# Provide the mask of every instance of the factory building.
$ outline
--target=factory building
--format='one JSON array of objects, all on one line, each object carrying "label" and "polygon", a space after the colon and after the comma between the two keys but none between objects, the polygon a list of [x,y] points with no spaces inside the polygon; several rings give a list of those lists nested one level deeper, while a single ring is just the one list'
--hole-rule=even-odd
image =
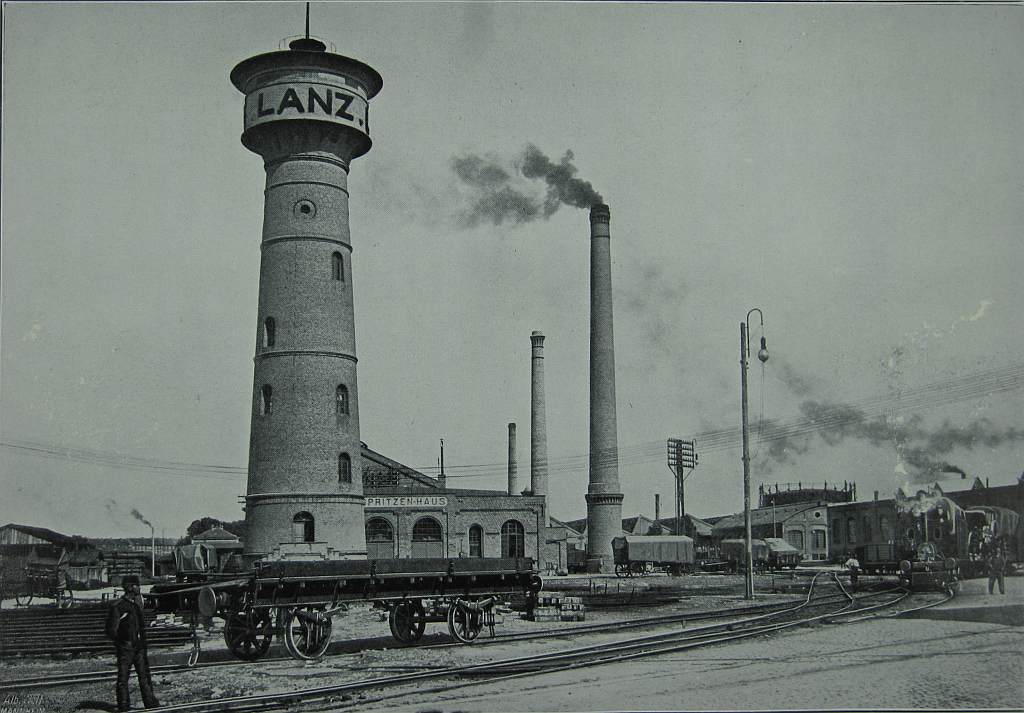
[{"label": "factory building", "polygon": [[511,495],[505,490],[451,488],[444,477],[433,478],[384,456],[364,445],[361,452],[363,467],[363,491],[365,495],[365,527],[368,559],[444,557],[529,557],[543,564],[548,561],[557,562],[558,549],[549,556],[547,540],[557,537],[556,528],[546,528],[546,498],[540,495]]}]

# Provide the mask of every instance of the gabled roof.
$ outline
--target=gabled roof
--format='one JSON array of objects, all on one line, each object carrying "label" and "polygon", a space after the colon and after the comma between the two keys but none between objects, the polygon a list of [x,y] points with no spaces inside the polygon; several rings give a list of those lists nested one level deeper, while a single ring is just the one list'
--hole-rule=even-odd
[{"label": "gabled roof", "polygon": [[[710,537],[712,534],[712,524],[704,520],[688,514],[684,517],[689,521],[688,531],[702,537]],[[657,521],[657,524],[668,530],[675,532],[681,531],[678,526],[678,518],[664,518]]]},{"label": "gabled roof", "polygon": [[219,526],[214,526],[192,537],[192,541],[209,541],[213,540],[239,542],[239,537]]},{"label": "gabled roof", "polygon": [[[763,508],[751,510],[751,527],[770,525],[774,522],[780,524],[797,514],[808,510],[825,506],[820,506],[815,503],[809,504],[804,503],[792,505]],[[715,533],[727,530],[744,527],[744,515],[743,512],[723,517],[712,528]]]}]

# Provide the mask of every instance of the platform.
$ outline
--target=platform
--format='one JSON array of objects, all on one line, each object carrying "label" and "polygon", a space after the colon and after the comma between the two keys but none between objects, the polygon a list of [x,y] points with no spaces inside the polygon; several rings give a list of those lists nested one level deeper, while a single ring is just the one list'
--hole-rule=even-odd
[{"label": "platform", "polygon": [[962,581],[960,590],[955,598],[941,605],[907,614],[907,617],[941,620],[949,620],[981,622],[1024,626],[1024,576],[1005,577],[1005,594],[1000,595],[997,584],[995,594],[988,595],[988,578],[981,578]]}]

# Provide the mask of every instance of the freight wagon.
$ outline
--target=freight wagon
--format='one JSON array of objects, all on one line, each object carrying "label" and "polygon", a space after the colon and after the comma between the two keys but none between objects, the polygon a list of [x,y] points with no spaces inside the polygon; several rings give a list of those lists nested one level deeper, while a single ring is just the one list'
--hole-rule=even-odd
[{"label": "freight wagon", "polygon": [[[746,548],[744,539],[726,539],[721,541],[720,550],[722,560],[726,562],[728,571],[735,572],[744,569],[746,561]],[[757,571],[765,571],[769,566],[769,546],[764,540],[754,539],[752,543],[752,555],[753,569]]]},{"label": "freight wagon", "polygon": [[692,538],[680,535],[668,536],[650,536],[628,535],[612,539],[612,543],[616,575],[620,577],[642,576],[659,568],[663,568],[674,575],[693,571],[695,559],[694,542]]},{"label": "freight wagon", "polygon": [[470,644],[484,628],[494,626],[494,606],[500,598],[515,594],[534,598],[543,586],[530,558],[497,559],[469,558],[454,559],[428,558],[422,559],[377,560],[255,561],[251,570],[238,573],[220,572],[179,572],[177,583],[155,585],[147,596],[156,599],[158,612],[190,613],[197,618],[221,617],[225,620],[224,637],[226,645],[237,658],[254,661],[267,653],[275,635],[280,635],[290,656],[310,661],[323,655],[331,641],[332,618],[347,610],[352,602],[368,602],[387,612],[392,635],[402,643],[413,643],[423,636],[426,623],[446,622],[454,639]]}]

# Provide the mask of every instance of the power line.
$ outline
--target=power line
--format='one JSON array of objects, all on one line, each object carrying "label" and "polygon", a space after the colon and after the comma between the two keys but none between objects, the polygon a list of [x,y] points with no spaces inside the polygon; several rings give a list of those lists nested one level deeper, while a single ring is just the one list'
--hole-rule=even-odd
[{"label": "power line", "polygon": [[[778,441],[862,423],[867,418],[877,418],[897,413],[932,408],[984,396],[1018,390],[1024,383],[1024,361],[901,391],[894,395],[878,395],[856,402],[840,404],[825,404],[825,416],[815,418],[802,418],[765,424],[760,442]],[[157,459],[83,448],[57,446],[29,440],[0,440],[0,447],[40,457],[119,468],[177,473],[235,480],[249,471],[244,467]],[[617,457],[620,465],[629,466],[662,461],[664,454],[664,439],[631,445],[593,456],[597,459]],[[700,443],[702,452],[718,452],[739,448],[741,433],[739,426],[698,432],[692,437]],[[507,464],[502,462],[455,465],[446,465],[446,478],[493,477],[507,473]],[[588,469],[591,453],[552,458],[548,463],[549,475],[580,473]],[[437,466],[413,467],[423,474],[437,473]]]}]

